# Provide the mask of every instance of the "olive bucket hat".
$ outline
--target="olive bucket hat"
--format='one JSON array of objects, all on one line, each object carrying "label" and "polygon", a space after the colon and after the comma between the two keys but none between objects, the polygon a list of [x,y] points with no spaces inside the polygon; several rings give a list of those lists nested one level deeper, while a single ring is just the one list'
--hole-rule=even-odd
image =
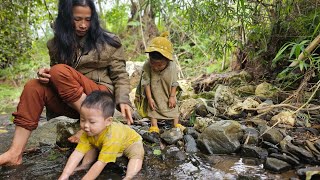
[{"label": "olive bucket hat", "polygon": [[161,34],[160,37],[156,37],[151,40],[148,46],[145,51],[147,53],[153,52],[155,51],[161,53],[162,55],[170,60],[173,60],[173,46],[172,44],[168,39],[169,32],[165,32]]}]

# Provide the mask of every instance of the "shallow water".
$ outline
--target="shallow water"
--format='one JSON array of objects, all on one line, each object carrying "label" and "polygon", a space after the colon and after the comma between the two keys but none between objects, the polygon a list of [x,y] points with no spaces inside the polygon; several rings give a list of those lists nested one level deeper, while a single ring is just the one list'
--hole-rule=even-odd
[{"label": "shallow water", "polygon": [[[146,154],[142,170],[135,179],[142,180],[151,180],[163,179],[178,180],[183,179],[190,180],[225,179],[229,180],[238,179],[288,179],[291,177],[297,177],[293,171],[289,171],[281,174],[274,174],[264,170],[262,165],[259,159],[243,158],[231,155],[206,155],[201,153],[191,154],[185,154],[176,147],[170,147],[160,155],[153,155],[152,146],[145,144],[146,150]],[[23,164],[18,166],[10,167],[0,167],[0,179],[17,180],[31,180],[35,179],[39,180],[58,179],[63,169],[68,157],[71,153],[71,150],[63,151],[56,147],[50,146],[42,146],[37,149],[32,149],[23,155]],[[125,175],[127,160],[122,158],[115,164],[109,164],[101,174],[98,179],[119,180]],[[10,145],[14,129],[14,125],[8,123],[8,117],[0,116],[0,127],[7,130],[7,133],[0,133],[0,154],[2,154]],[[71,176],[70,179],[80,179],[87,171],[80,171]]]}]

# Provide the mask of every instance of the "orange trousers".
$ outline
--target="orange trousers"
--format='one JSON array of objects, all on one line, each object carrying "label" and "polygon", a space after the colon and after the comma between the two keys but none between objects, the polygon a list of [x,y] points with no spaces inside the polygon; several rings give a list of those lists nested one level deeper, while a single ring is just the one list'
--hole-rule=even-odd
[{"label": "orange trousers", "polygon": [[34,79],[27,82],[20,97],[20,101],[17,107],[17,111],[13,113],[15,126],[19,126],[31,131],[37,128],[40,116],[45,106],[51,111],[58,115],[63,115],[72,118],[79,118],[79,113],[67,104],[77,101],[83,93],[88,94],[95,90],[107,91],[111,93],[107,87],[96,83],[71,67],[67,65],[63,64],[59,64],[51,67],[50,72],[51,77],[49,83],[47,84],[40,83],[39,79]]}]

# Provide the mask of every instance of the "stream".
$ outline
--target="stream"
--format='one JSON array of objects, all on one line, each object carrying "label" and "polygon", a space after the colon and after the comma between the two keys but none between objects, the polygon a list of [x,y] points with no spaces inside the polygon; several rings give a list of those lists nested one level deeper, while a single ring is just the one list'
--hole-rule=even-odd
[{"label": "stream", "polygon": [[[202,153],[194,153],[190,154],[182,152],[175,146],[167,146],[160,155],[154,155],[152,145],[146,143],[145,146],[146,153],[142,170],[135,179],[147,180],[152,179],[172,179],[170,180],[181,179],[191,180],[200,179],[231,179],[283,179],[298,178],[293,170],[278,174],[274,174],[265,170],[259,159],[249,158],[243,158],[236,155],[206,155]],[[38,148],[29,149],[24,153],[22,165],[9,167],[0,167],[0,179],[12,180],[51,179],[58,179],[63,169],[69,155],[71,154],[72,150],[64,150],[52,145],[41,144]],[[0,129],[5,130],[0,132],[0,154],[3,154],[10,145],[14,130],[14,125],[9,120],[9,115],[0,115]],[[126,170],[127,159],[123,158],[119,158],[116,163],[109,164],[97,179],[107,179],[116,180],[124,177]],[[80,170],[70,177],[70,179],[80,179],[86,172]]]}]

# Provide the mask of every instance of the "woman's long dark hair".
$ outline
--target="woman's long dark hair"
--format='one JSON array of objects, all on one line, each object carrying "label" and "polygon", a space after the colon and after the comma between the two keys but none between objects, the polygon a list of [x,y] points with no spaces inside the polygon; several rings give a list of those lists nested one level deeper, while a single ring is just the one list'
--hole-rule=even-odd
[{"label": "woman's long dark hair", "polygon": [[58,11],[58,15],[55,22],[54,27],[54,48],[56,51],[55,55],[55,59],[60,63],[67,64],[72,66],[73,61],[76,56],[77,48],[79,47],[79,43],[75,31],[75,27],[73,19],[73,6],[88,6],[91,10],[91,19],[89,31],[88,31],[84,48],[85,51],[89,51],[93,49],[98,49],[98,45],[103,45],[101,44],[107,43],[116,48],[121,47],[121,43],[111,37],[106,33],[107,31],[101,28],[97,12],[93,0],[59,0]]}]

